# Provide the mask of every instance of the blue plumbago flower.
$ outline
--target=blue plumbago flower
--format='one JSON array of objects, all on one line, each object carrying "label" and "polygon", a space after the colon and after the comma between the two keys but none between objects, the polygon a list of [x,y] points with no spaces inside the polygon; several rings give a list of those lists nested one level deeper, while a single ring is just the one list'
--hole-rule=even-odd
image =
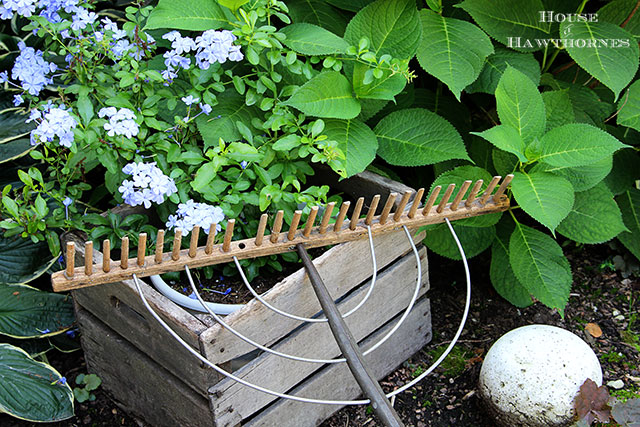
[{"label": "blue plumbago flower", "polygon": [[41,334],[46,334],[50,333],[50,330],[49,329],[45,329],[39,332],[43,333]]},{"label": "blue plumbago flower", "polygon": [[24,17],[28,17],[32,16],[36,9],[36,4],[39,0],[2,0],[2,4],[0,7],[0,18],[5,19],[10,19],[14,17],[14,13]]},{"label": "blue plumbago flower", "polygon": [[41,112],[37,110],[32,110],[30,117],[26,122],[35,121],[39,123],[36,129],[32,130],[30,135],[31,145],[36,145],[40,142],[52,142],[56,136],[59,138],[59,145],[66,147],[71,147],[74,137],[72,129],[77,126],[77,121],[70,115],[70,111],[63,105],[56,107],[50,106],[41,119]]},{"label": "blue plumbago flower", "polygon": [[125,179],[122,183],[118,190],[120,191],[125,202],[132,206],[143,205],[148,209],[152,203],[160,204],[165,201],[165,196],[168,197],[177,192],[177,188],[173,179],[166,175],[157,167],[155,162],[147,163],[141,162],[137,163],[133,162],[126,165],[122,170],[126,175],[132,175],[132,180]]},{"label": "blue plumbago flower", "polygon": [[53,79],[48,77],[47,74],[52,73],[58,68],[55,64],[46,62],[43,58],[43,52],[26,46],[25,42],[19,41],[18,46],[21,52],[19,56],[17,57],[13,68],[11,77],[15,80],[19,80],[23,89],[28,91],[32,95],[38,95],[45,85],[53,83]]},{"label": "blue plumbago flower", "polygon": [[100,118],[108,117],[109,121],[103,125],[104,129],[106,130],[108,135],[112,137],[116,135],[123,135],[128,138],[132,138],[138,135],[139,130],[139,126],[135,121],[136,116],[132,110],[125,108],[118,109],[114,107],[104,107],[97,113]]},{"label": "blue plumbago flower", "polygon": [[241,161],[240,165],[243,170],[246,169],[247,165],[248,165],[247,161],[243,160],[244,161]]},{"label": "blue plumbago flower", "polygon": [[72,21],[71,28],[76,31],[84,29],[89,25],[93,24],[97,18],[97,14],[86,9],[82,8],[78,8],[75,15],[73,16]]},{"label": "blue plumbago flower", "polygon": [[187,106],[191,106],[192,104],[197,103],[201,100],[200,99],[191,95],[187,95],[189,96],[183,97],[181,99]]},{"label": "blue plumbago flower", "polygon": [[170,215],[165,225],[170,229],[181,230],[184,237],[197,225],[208,234],[211,224],[216,224],[216,232],[221,230],[220,222],[224,220],[225,216],[221,208],[203,203],[197,203],[192,200],[179,204],[175,215]]},{"label": "blue plumbago flower", "polygon": [[122,57],[130,51],[134,46],[135,45],[131,44],[129,40],[123,40],[118,40],[115,44],[111,49],[116,58],[118,58],[118,59]]},{"label": "blue plumbago flower", "polygon": [[202,112],[206,115],[208,115],[211,113],[212,109],[212,107],[208,104],[204,103],[200,103],[199,106],[200,107]]},{"label": "blue plumbago flower", "polygon": [[60,10],[63,10],[68,13],[73,13],[77,12],[79,8],[78,6],[79,0],[40,0],[38,6],[43,8],[40,13],[40,15],[46,18],[49,22],[54,23],[58,23],[63,21],[59,14]]},{"label": "blue plumbago flower", "polygon": [[110,31],[114,32],[118,31],[118,27],[116,23],[112,22],[109,18],[105,17],[101,21],[104,27],[103,27],[105,31]]},{"label": "blue plumbago flower", "polygon": [[74,200],[67,196],[62,202],[65,208],[65,217],[67,220],[69,219],[68,208],[73,202],[73,201]]},{"label": "blue plumbago flower", "polygon": [[18,106],[24,103],[24,100],[22,96],[18,94],[19,95],[14,95],[13,102],[14,106]]},{"label": "blue plumbago flower", "polygon": [[75,338],[77,334],[77,329],[71,329],[69,330],[64,333],[71,338]]},{"label": "blue plumbago flower", "polygon": [[6,71],[2,71],[4,72],[0,72],[0,83],[6,83],[8,80],[8,72]]},{"label": "blue plumbago flower", "polygon": [[64,376],[52,382],[51,385],[63,385],[67,384],[67,380]]}]

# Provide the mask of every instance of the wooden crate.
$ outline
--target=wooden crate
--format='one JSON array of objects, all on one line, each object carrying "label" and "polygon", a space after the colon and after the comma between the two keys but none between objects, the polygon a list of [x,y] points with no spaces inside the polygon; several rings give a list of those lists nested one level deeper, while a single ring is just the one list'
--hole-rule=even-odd
[{"label": "wooden crate", "polygon": [[[282,399],[250,389],[220,375],[199,361],[176,342],[151,316],[143,305],[131,279],[120,282],[72,291],[88,370],[103,378],[103,385],[124,408],[154,426],[313,426],[317,425],[341,407],[334,405],[305,404]],[[322,365],[296,361],[257,351],[206,316],[181,308],[144,283],[143,291],[153,309],[188,343],[211,361],[250,381],[274,390],[323,399],[356,399],[361,393],[345,364]],[[374,292],[363,307],[347,319],[347,324],[363,349],[370,347],[392,328],[410,301],[417,278],[417,266],[404,231],[374,237],[379,274]],[[261,344],[282,352],[318,359],[331,359],[339,356],[340,352],[326,323],[306,324],[278,315],[254,299],[242,309],[226,317],[226,322]],[[368,241],[364,239],[335,246],[313,261],[343,313],[355,306],[366,292],[372,272]],[[431,340],[430,304],[425,295],[429,284],[426,249],[419,248],[422,271],[419,300],[399,330],[366,358],[377,378],[382,378]],[[304,271],[300,269],[282,281],[264,295],[264,299],[277,307],[310,318],[321,309]],[[403,192],[408,188],[396,182],[365,174],[335,185],[342,190],[353,193],[379,193],[384,197],[392,191]],[[83,265],[83,244],[77,244],[77,265]],[[94,263],[102,263],[102,254],[94,250]],[[424,236],[420,234],[413,237],[418,244]],[[70,239],[82,242],[71,234]]]}]

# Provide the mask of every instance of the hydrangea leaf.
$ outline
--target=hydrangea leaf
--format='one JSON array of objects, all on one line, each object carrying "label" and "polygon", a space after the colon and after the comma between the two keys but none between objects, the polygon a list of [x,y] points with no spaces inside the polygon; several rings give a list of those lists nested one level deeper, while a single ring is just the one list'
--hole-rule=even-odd
[{"label": "hydrangea leaf", "polygon": [[289,15],[293,23],[309,23],[323,28],[339,36],[343,36],[348,20],[343,13],[323,0],[287,0],[286,4],[289,10]]},{"label": "hydrangea leaf", "polygon": [[621,233],[617,236],[620,241],[636,258],[640,259],[640,190],[633,188],[617,196],[616,200],[621,211],[624,223],[628,230]]},{"label": "hydrangea leaf", "polygon": [[640,131],[640,80],[638,80],[629,87],[627,92],[621,98],[618,103],[619,112],[617,118],[617,124],[635,129],[636,130]]},{"label": "hydrangea leaf", "polygon": [[542,93],[542,98],[545,106],[546,116],[546,131],[567,124],[576,122],[575,114],[569,93],[570,92],[566,89],[562,90],[547,91]]},{"label": "hydrangea leaf", "polygon": [[513,154],[517,156],[520,161],[524,162],[528,161],[524,153],[525,149],[525,144],[521,136],[516,129],[510,126],[502,124],[503,125],[498,125],[479,133],[473,132],[471,133],[481,137],[488,141],[498,148]]},{"label": "hydrangea leaf", "polygon": [[297,89],[285,103],[311,116],[327,118],[352,119],[360,114],[361,107],[358,101],[353,97],[351,84],[342,74],[334,71],[326,71],[314,77],[305,84]]},{"label": "hydrangea leaf", "polygon": [[375,133],[367,125],[360,121],[355,119],[350,120],[326,119],[323,133],[330,139],[338,142],[338,146],[345,154],[346,171],[348,177],[364,171],[367,166],[374,160],[378,146],[378,142]]},{"label": "hydrangea leaf", "polygon": [[531,170],[531,172],[549,172],[564,177],[569,181],[576,192],[580,192],[585,191],[593,187],[604,179],[612,171],[613,161],[611,156],[607,156],[601,160],[591,164],[577,167],[559,167],[553,166],[543,163],[536,164]]},{"label": "hydrangea leaf", "polygon": [[479,76],[471,85],[466,88],[466,91],[470,93],[481,92],[494,94],[500,80],[507,67],[512,67],[518,70],[531,79],[537,85],[540,81],[540,65],[532,53],[521,53],[500,47],[495,47],[495,53],[487,58],[484,66]]},{"label": "hydrangea leaf", "polygon": [[333,6],[346,10],[353,12],[357,12],[364,7],[373,2],[373,0],[324,0]]},{"label": "hydrangea leaf", "polygon": [[626,22],[624,29],[630,33],[636,38],[640,38],[640,14],[634,11],[637,7],[637,0],[613,0],[601,8],[597,13],[599,21],[609,22],[615,25],[619,26]]},{"label": "hydrangea leaf", "polygon": [[501,221],[496,227],[496,236],[493,242],[491,250],[490,279],[497,293],[512,304],[518,307],[526,307],[532,304],[532,300],[529,292],[516,277],[510,264],[508,251],[509,239],[514,226],[508,227],[506,221]]},{"label": "hydrangea leaf", "polygon": [[365,74],[371,68],[365,64],[357,63],[353,68],[353,83],[356,96],[360,99],[370,99],[391,100],[405,88],[407,81],[403,75],[399,73],[394,74],[390,71],[383,71],[382,77],[378,79],[374,79],[371,83],[364,84]]},{"label": "hydrangea leaf", "polygon": [[[460,241],[465,253],[465,256],[469,259],[479,254],[491,246],[492,241],[495,237],[495,226],[483,227],[467,227],[460,224],[457,221],[452,223],[454,229]],[[426,236],[423,242],[429,249],[442,256],[457,260],[461,259],[460,253],[448,227],[446,224],[439,224],[426,230]]]},{"label": "hydrangea leaf", "polygon": [[285,34],[286,38],[283,42],[284,45],[299,53],[307,55],[327,55],[346,52],[349,45],[345,40],[329,31],[319,26],[307,23],[297,23],[282,28],[281,32]]},{"label": "hydrangea leaf", "polygon": [[149,16],[144,30],[149,30],[162,28],[195,31],[203,31],[224,28],[229,25],[229,20],[223,8],[216,1],[204,0],[183,0],[179,1],[171,0],[160,0]]}]

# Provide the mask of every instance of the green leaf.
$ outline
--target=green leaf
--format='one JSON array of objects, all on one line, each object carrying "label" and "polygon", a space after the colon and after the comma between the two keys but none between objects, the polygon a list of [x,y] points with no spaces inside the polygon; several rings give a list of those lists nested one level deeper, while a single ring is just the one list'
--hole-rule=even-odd
[{"label": "green leaf", "polygon": [[415,54],[421,39],[422,31],[415,0],[378,0],[361,9],[347,26],[344,37],[349,44],[357,46],[361,38],[366,37],[370,42],[370,49],[378,58],[387,53],[395,58],[404,59],[412,58]]},{"label": "green leaf", "polygon": [[570,265],[557,242],[547,235],[539,231],[522,224],[516,223],[516,227],[509,240],[509,260],[514,273],[519,282],[537,299],[550,308],[557,308],[562,316],[564,316],[564,308],[568,301],[572,280]]},{"label": "green leaf", "polygon": [[1,144],[0,145],[0,164],[14,160],[22,157],[26,155],[36,147],[30,144],[30,139],[26,138],[12,140]]},{"label": "green leaf", "polygon": [[621,213],[610,191],[603,182],[587,191],[576,193],[574,205],[568,216],[558,226],[557,231],[563,235],[579,243],[592,244],[602,243],[612,239],[621,232],[627,230],[622,220]]},{"label": "green leaf", "polygon": [[468,22],[452,18],[444,17],[424,8],[420,13],[423,34],[429,34],[423,38],[418,48],[417,59],[424,70],[445,83],[459,100],[461,91],[478,77],[484,65],[486,57],[494,52],[492,43],[488,36],[476,26]]},{"label": "green leaf", "polygon": [[498,148],[516,155],[521,162],[527,162],[527,158],[524,154],[525,146],[524,142],[516,129],[510,126],[502,124],[493,127],[482,132],[472,132],[472,134],[480,136],[491,143]]},{"label": "green leaf", "polygon": [[78,112],[86,128],[89,124],[94,115],[93,105],[86,90],[82,90],[78,97],[77,106]]},{"label": "green leaf", "polygon": [[235,12],[239,7],[249,2],[249,0],[218,0],[218,3],[227,8]]},{"label": "green leaf", "polygon": [[577,167],[595,163],[612,154],[617,150],[626,146],[608,133],[591,125],[574,123],[554,128],[545,134],[537,147],[539,151],[537,160],[556,167]]},{"label": "green leaf", "polygon": [[347,18],[339,11],[322,0],[287,0],[286,4],[289,10],[289,16],[294,23],[309,23],[326,29],[331,32],[340,36],[344,34],[345,29],[347,25]]},{"label": "green leaf", "polygon": [[228,27],[229,21],[224,11],[217,2],[210,0],[160,0],[150,15],[144,28],[145,30],[149,30],[162,28],[195,31],[202,31],[221,28]]},{"label": "green leaf", "polygon": [[22,284],[34,279],[41,275],[55,262],[56,258],[52,258],[46,242],[33,243],[30,239],[16,238],[0,238],[0,284]]},{"label": "green leaf", "polygon": [[640,153],[632,149],[626,149],[616,152],[613,158],[613,166],[610,173],[605,177],[605,182],[610,190],[616,195],[618,195],[635,186],[635,180],[640,177]]},{"label": "green leaf", "polygon": [[238,162],[246,161],[249,162],[260,162],[263,156],[259,153],[257,149],[250,144],[237,142],[233,142],[229,144],[227,157]]},{"label": "green leaf", "polygon": [[546,114],[546,131],[567,124],[576,122],[576,119],[573,107],[568,90],[558,90],[554,91],[542,92],[542,98],[544,102]]},{"label": "green leaf", "polygon": [[553,232],[560,222],[569,214],[574,202],[574,191],[570,183],[565,178],[552,174],[544,172],[533,172],[529,174],[519,172],[515,172],[511,186],[514,197],[523,210],[539,222],[547,227]]},{"label": "green leaf", "polygon": [[8,344],[0,344],[0,376],[3,380],[3,385],[0,389],[0,412],[6,413],[23,420],[38,422],[53,422],[60,421],[70,418],[74,415],[72,391],[68,385],[60,383],[61,375],[52,367],[44,363],[35,361],[23,350]]},{"label": "green leaf", "polygon": [[326,71],[316,76],[295,91],[285,103],[309,115],[319,117],[328,118],[351,119],[357,117],[361,110],[360,103],[353,97],[351,85],[347,79],[340,73],[333,71]]},{"label": "green leaf", "polygon": [[196,120],[197,128],[203,139],[205,144],[205,149],[212,146],[218,146],[219,137],[226,141],[234,141],[242,139],[242,137],[236,126],[236,121],[240,121],[246,126],[252,129],[251,120],[255,116],[253,108],[245,105],[244,98],[235,91],[227,90],[217,96],[218,104],[214,107],[214,111],[209,116],[202,114]]},{"label": "green leaf", "polygon": [[540,0],[519,0],[516,6],[511,0],[466,0],[455,7],[460,7],[470,14],[480,27],[492,37],[502,43],[510,47],[517,48],[519,41],[530,40],[534,48],[529,50],[538,50],[545,46],[538,46],[535,39],[549,39],[550,23],[541,22],[540,12],[546,10]]},{"label": "green leaf", "polygon": [[75,319],[72,302],[70,296],[53,293],[43,292],[29,286],[21,285],[0,285],[0,334],[16,338],[30,338],[48,336],[63,332],[73,326]]},{"label": "green leaf", "polygon": [[289,151],[299,146],[300,144],[300,136],[296,135],[290,134],[279,139],[273,144],[272,149],[276,151]]},{"label": "green leaf", "polygon": [[[492,242],[495,237],[495,226],[483,227],[467,227],[460,225],[457,221],[452,224],[464,250],[467,259],[474,257],[490,247]],[[423,242],[429,249],[442,256],[457,260],[461,259],[460,253],[448,227],[446,224],[439,224],[426,231],[426,236]]]},{"label": "green leaf", "polygon": [[616,197],[617,203],[622,213],[622,217],[625,225],[628,230],[621,233],[617,236],[620,241],[636,258],[640,259],[640,190],[633,188],[628,190],[624,193]]},{"label": "green leaf", "polygon": [[569,181],[576,192],[581,192],[590,189],[600,182],[609,174],[612,169],[613,162],[611,156],[607,156],[601,160],[588,165],[576,167],[557,167],[542,163],[536,164],[531,170],[531,172],[549,172],[564,177]]},{"label": "green leaf", "polygon": [[353,12],[356,12],[372,2],[374,0],[324,0],[328,3],[336,7]]},{"label": "green leaf", "polygon": [[345,161],[347,176],[351,176],[361,172],[375,159],[376,152],[378,148],[378,141],[374,132],[364,123],[356,119],[346,120],[329,119],[325,121],[325,126],[324,133],[329,140],[333,140],[338,142],[338,148],[342,150],[346,157]]},{"label": "green leaf", "polygon": [[212,162],[208,162],[201,166],[196,173],[195,177],[191,183],[191,187],[196,191],[201,191],[215,178],[217,171],[216,165]]},{"label": "green leaf", "polygon": [[497,111],[502,124],[510,126],[517,130],[525,144],[529,144],[533,139],[542,135],[545,129],[546,117],[544,103],[536,86],[526,75],[514,68],[508,67],[503,74],[495,92]]},{"label": "green leaf", "polygon": [[378,138],[379,148],[378,154],[386,161],[391,164],[401,166],[418,166],[432,164],[451,159],[469,159],[462,138],[454,127],[447,121],[436,114],[424,109],[415,108],[396,111],[383,118],[377,125],[374,130]]},{"label": "green leaf", "polygon": [[567,52],[576,63],[614,92],[616,99],[619,94],[631,81],[635,75],[639,64],[638,58],[640,54],[637,43],[631,34],[618,26],[605,22],[589,22],[579,20],[573,23],[563,22],[560,26],[561,34],[566,34],[562,37],[568,39],[565,44]]},{"label": "green leaf", "polygon": [[283,28],[281,32],[285,34],[287,38],[282,42],[289,48],[299,53],[307,55],[327,55],[339,53],[345,53],[349,45],[344,39],[321,27],[312,24],[304,23],[296,23]]},{"label": "green leaf", "polygon": [[466,90],[469,93],[481,92],[494,94],[498,84],[504,72],[508,67],[512,67],[518,70],[527,76],[537,85],[540,80],[540,66],[538,62],[531,53],[521,53],[500,47],[495,47],[495,53],[489,56],[479,76]]},{"label": "green leaf", "polygon": [[[636,38],[640,38],[640,15],[636,9],[637,5],[637,0],[614,0],[602,7],[597,13],[599,21],[609,22],[615,25],[619,26],[626,22],[624,29],[630,33]],[[631,19],[628,19],[631,15]]]},{"label": "green leaf", "polygon": [[391,100],[405,88],[407,82],[405,77],[399,73],[394,74],[390,71],[383,71],[382,77],[378,79],[374,79],[371,83],[364,84],[365,74],[371,69],[368,65],[360,63],[356,63],[354,67],[353,78],[353,84],[355,93],[358,98],[372,99]]},{"label": "green leaf", "polygon": [[26,121],[29,117],[29,115],[11,109],[3,111],[0,115],[0,144],[2,144],[28,135],[35,127],[34,122],[26,123]]},{"label": "green leaf", "polygon": [[640,80],[638,80],[629,87],[626,94],[619,100],[618,105],[619,112],[617,118],[617,124],[635,129],[636,130],[640,131]]},{"label": "green leaf", "polygon": [[508,251],[509,237],[512,233],[513,229],[513,221],[509,227],[507,221],[501,221],[496,228],[496,236],[493,242],[490,269],[490,279],[497,293],[512,304],[521,308],[526,307],[532,304],[532,300],[528,290],[519,281],[516,277],[510,264]]}]

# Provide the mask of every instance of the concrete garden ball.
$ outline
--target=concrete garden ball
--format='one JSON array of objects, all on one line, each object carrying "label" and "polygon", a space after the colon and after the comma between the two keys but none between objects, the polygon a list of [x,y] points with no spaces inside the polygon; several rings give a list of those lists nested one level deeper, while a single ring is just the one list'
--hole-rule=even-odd
[{"label": "concrete garden ball", "polygon": [[602,369],[595,353],[585,342],[573,333],[557,327],[546,325],[529,325],[512,330],[495,342],[488,352],[481,368],[479,383],[480,392],[486,404],[498,423],[504,426],[540,427],[570,425],[574,416],[573,401],[584,381],[589,378],[601,386],[602,382]]}]

